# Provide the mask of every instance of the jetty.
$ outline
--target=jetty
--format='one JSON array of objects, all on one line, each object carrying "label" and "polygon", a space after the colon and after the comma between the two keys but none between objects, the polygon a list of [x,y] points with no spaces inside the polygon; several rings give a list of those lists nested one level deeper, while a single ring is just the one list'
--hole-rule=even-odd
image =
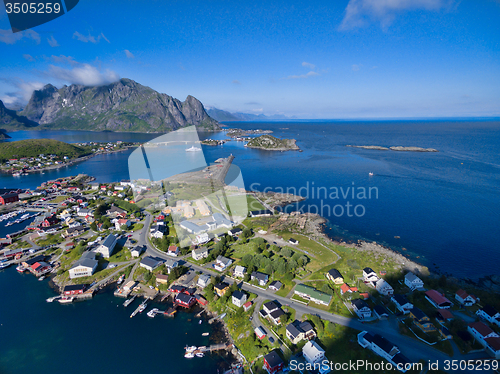
[{"label": "jetty", "polygon": [[127,307],[129,305],[135,300],[136,296],[135,294],[132,298],[128,299],[127,298],[123,304],[124,307]]},{"label": "jetty", "polygon": [[130,318],[132,318],[139,313],[143,311],[146,307],[147,299],[143,301],[130,316]]}]

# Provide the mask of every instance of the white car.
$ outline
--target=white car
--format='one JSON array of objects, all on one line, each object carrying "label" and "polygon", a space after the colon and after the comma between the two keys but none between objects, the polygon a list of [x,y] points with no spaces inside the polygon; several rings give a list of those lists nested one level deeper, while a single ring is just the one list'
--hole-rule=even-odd
[{"label": "white car", "polygon": [[111,268],[109,269],[114,268],[118,266],[116,264],[112,264],[107,267],[109,268]]}]

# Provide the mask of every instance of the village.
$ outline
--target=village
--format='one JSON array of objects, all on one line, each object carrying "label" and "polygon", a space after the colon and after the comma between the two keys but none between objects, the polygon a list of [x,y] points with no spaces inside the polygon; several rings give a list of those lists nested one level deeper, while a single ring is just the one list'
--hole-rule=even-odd
[{"label": "village", "polygon": [[[239,371],[276,373],[289,371],[319,373],[344,370],[336,366],[348,361],[361,359],[373,364],[382,361],[402,372],[420,373],[426,370],[428,361],[464,360],[497,370],[500,356],[500,315],[497,295],[431,274],[427,269],[404,258],[367,250],[364,246],[346,246],[319,235],[314,222],[318,217],[307,213],[279,213],[256,194],[245,192],[251,209],[243,223],[236,224],[202,200],[177,199],[174,206],[158,206],[153,199],[148,198],[149,188],[124,180],[118,183],[95,183],[91,177],[80,175],[47,182],[33,191],[17,189],[0,191],[0,221],[32,220],[25,228],[1,239],[0,268],[15,266],[19,272],[31,273],[40,280],[48,278],[61,292],[46,301],[67,304],[91,298],[105,287],[115,287],[114,296],[123,298],[125,308],[137,299],[145,298],[131,313],[131,319],[146,310],[151,300],[166,302],[166,310],[150,309],[148,316],[162,315],[173,318],[179,310],[197,308],[211,320],[222,320],[229,334],[229,341],[200,349],[186,349],[186,359],[221,349],[229,349],[239,362]],[[190,232],[191,244],[180,246],[173,217],[183,217],[181,228]],[[181,194],[181,186],[171,184],[168,191],[161,190],[165,201]],[[203,217],[207,229],[189,222],[192,217]]]}]

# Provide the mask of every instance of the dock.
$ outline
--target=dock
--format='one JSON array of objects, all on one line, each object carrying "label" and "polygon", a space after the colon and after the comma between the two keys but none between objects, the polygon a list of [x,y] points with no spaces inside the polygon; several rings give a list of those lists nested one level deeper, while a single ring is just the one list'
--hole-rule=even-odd
[{"label": "dock", "polygon": [[125,300],[125,302],[123,304],[124,307],[127,307],[129,305],[135,300],[136,296],[135,294],[132,298]]}]

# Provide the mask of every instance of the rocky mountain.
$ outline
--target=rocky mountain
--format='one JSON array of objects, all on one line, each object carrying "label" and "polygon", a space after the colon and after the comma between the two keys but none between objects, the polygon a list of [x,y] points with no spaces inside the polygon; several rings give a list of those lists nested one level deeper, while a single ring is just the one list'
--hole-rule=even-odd
[{"label": "rocky mountain", "polygon": [[243,113],[239,112],[234,113],[215,108],[210,108],[206,110],[210,116],[218,121],[222,122],[243,121],[259,121],[274,120],[289,119],[293,119],[296,117],[290,117],[283,115],[273,115],[269,116],[262,114]]},{"label": "rocky mountain", "polygon": [[[40,129],[65,129],[103,131],[167,132],[183,127],[194,125],[203,130],[210,131],[220,131],[219,123],[207,114],[201,102],[192,96],[188,96],[184,103],[168,95],[159,93],[130,79],[122,79],[117,82],[102,86],[92,87],[77,85],[64,86],[59,89],[49,84],[39,90],[34,91],[30,100],[24,110],[16,114],[39,125]],[[11,128],[8,117],[0,116],[0,122],[4,123],[6,128]]]},{"label": "rocky mountain", "polygon": [[[20,116],[13,110],[7,109],[0,99],[0,127],[4,128],[15,129],[25,129],[30,127],[34,127],[38,126],[38,124],[29,120],[25,116]],[[4,130],[0,130],[0,139],[11,138],[4,134]]]}]

